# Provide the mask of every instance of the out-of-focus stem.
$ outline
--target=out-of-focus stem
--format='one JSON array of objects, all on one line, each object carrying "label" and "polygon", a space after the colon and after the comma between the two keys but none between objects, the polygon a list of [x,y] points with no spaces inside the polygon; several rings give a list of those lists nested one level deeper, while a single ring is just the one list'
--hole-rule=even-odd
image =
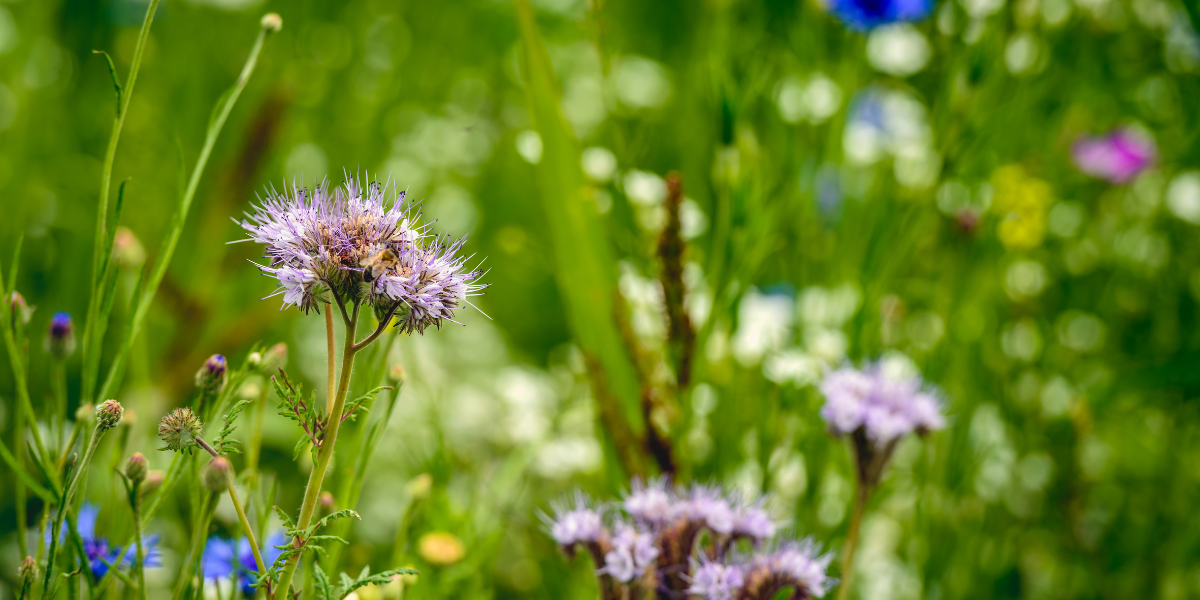
[{"label": "out-of-focus stem", "polygon": [[251,437],[247,449],[247,469],[252,472],[255,481],[259,480],[258,468],[261,452],[261,443],[263,423],[265,416],[265,406],[269,391],[268,380],[264,377],[254,411],[255,415]]},{"label": "out-of-focus stem", "polygon": [[857,496],[846,539],[842,553],[842,579],[838,593],[837,600],[847,600],[849,597],[853,572],[853,560],[857,545],[861,522],[870,492],[868,486],[860,482],[857,487]]},{"label": "out-of-focus stem", "polygon": [[69,480],[66,485],[51,531],[51,537],[46,568],[46,573],[43,585],[43,598],[52,598],[49,594],[53,578],[54,564],[61,534],[63,521],[70,508],[74,492],[81,477],[86,470],[102,437],[106,430],[98,423],[92,435],[82,460],[73,470]]},{"label": "out-of-focus stem", "polygon": [[193,532],[191,547],[184,566],[179,574],[176,586],[172,596],[172,600],[179,600],[183,598],[190,582],[203,549],[204,544],[207,538],[207,532],[217,504],[216,497],[212,494],[206,493],[201,504],[201,513],[198,525]]},{"label": "out-of-focus stem", "polygon": [[143,534],[141,508],[141,480],[132,483],[130,494],[130,499],[134,515],[134,531],[136,546],[135,580],[138,587],[140,600],[147,600],[147,595],[145,585],[144,569],[145,553],[143,542]]},{"label": "out-of-focus stem", "polygon": [[[228,492],[230,499],[234,506],[250,546],[260,574],[266,572],[265,565],[252,529],[236,491],[236,486],[231,475],[228,487]],[[194,438],[197,443],[214,457],[220,456],[219,453],[200,437],[198,436]]]},{"label": "out-of-focus stem", "polygon": [[[354,340],[358,324],[360,304],[356,301],[346,328],[341,371],[334,404],[327,416],[326,432],[308,481],[300,515],[296,523],[299,530],[306,530],[310,525],[319,496],[324,476],[334,449],[349,386],[354,359],[357,349]],[[296,554],[290,558],[281,575],[273,597],[279,599],[288,598],[290,584],[299,563],[300,554]]]}]

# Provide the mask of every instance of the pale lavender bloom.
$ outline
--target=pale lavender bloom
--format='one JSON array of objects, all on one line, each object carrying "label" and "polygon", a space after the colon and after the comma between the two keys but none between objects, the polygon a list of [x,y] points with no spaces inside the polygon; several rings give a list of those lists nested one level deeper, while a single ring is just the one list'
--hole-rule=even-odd
[{"label": "pale lavender bloom", "polygon": [[586,544],[598,542],[604,533],[603,517],[599,511],[590,507],[583,494],[577,494],[573,508],[565,505],[556,507],[556,514],[550,522],[551,535],[562,548],[569,548],[577,544]]},{"label": "pale lavender bloom", "polygon": [[364,300],[384,315],[395,311],[401,333],[422,332],[431,325],[440,327],[442,321],[454,321],[454,311],[470,304],[468,297],[478,295],[485,286],[475,283],[483,272],[465,268],[468,258],[457,255],[464,241],[451,242],[442,238],[428,238],[405,202],[405,193],[373,183],[365,185],[352,177],[334,191],[325,183],[310,190],[293,186],[281,193],[271,189],[259,206],[240,223],[254,242],[265,244],[268,264],[259,266],[264,273],[276,279],[286,307],[293,304],[306,311],[327,302]]},{"label": "pale lavender bloom", "polygon": [[634,481],[631,492],[627,495],[623,502],[623,507],[626,513],[636,521],[655,527],[663,526],[673,519],[675,512],[674,506],[675,500],[666,480],[662,478],[646,483],[639,479]]},{"label": "pale lavender bloom", "polygon": [[835,434],[846,436],[863,427],[868,438],[877,443],[886,443],[909,433],[940,429],[945,425],[940,403],[934,395],[923,390],[924,382],[918,377],[905,378],[890,375],[876,363],[860,371],[846,366],[827,375],[820,388],[827,401],[820,413]]},{"label": "pale lavender bloom", "polygon": [[615,579],[624,583],[629,583],[645,574],[647,570],[652,567],[659,554],[659,550],[654,544],[654,538],[651,534],[643,532],[628,524],[623,523],[618,526],[617,534],[612,540],[612,548],[605,556],[605,565],[600,572],[609,574]]},{"label": "pale lavender bloom", "polygon": [[693,488],[682,510],[685,516],[691,520],[702,521],[712,531],[719,534],[729,534],[733,532],[735,520],[735,512],[732,504],[719,489],[714,487],[698,486]]},{"label": "pale lavender bloom", "polygon": [[728,565],[705,558],[698,562],[693,560],[693,573],[689,578],[688,594],[701,597],[705,600],[732,600],[737,592],[744,584],[744,575],[743,568],[737,565]]},{"label": "pale lavender bloom", "polygon": [[764,569],[769,572],[771,577],[795,588],[795,597],[804,598],[821,598],[837,581],[824,574],[832,558],[832,554],[818,555],[819,549],[811,540],[783,544],[773,552],[753,558],[746,570]]},{"label": "pale lavender bloom", "polygon": [[733,534],[748,537],[758,541],[763,541],[773,537],[777,531],[777,525],[768,512],[759,506],[753,505],[738,508],[734,517]]},{"label": "pale lavender bloom", "polygon": [[1114,183],[1123,183],[1132,179],[1150,165],[1156,157],[1156,148],[1152,139],[1136,130],[1128,128],[1119,128],[1102,137],[1082,136],[1072,145],[1072,157],[1077,167],[1086,174]]}]

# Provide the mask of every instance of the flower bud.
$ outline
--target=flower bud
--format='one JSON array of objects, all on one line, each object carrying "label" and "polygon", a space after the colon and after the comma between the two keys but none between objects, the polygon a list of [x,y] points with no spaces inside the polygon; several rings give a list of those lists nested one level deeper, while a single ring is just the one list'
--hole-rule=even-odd
[{"label": "flower bud", "polygon": [[427,473],[422,473],[408,482],[407,489],[410,497],[414,500],[420,500],[428,497],[432,487],[432,476]]},{"label": "flower bud", "polygon": [[96,418],[98,427],[102,430],[107,430],[116,426],[122,421],[124,410],[121,404],[115,400],[110,399],[103,402],[96,410]]},{"label": "flower bud", "polygon": [[160,470],[150,470],[146,475],[146,477],[141,486],[141,490],[143,494],[148,494],[158,489],[161,485],[165,478],[165,473]]},{"label": "flower bud", "polygon": [[288,359],[288,348],[286,344],[281,342],[274,345],[263,353],[259,366],[264,373],[271,374],[275,374],[277,371],[286,367]]},{"label": "flower bud", "polygon": [[260,22],[263,29],[272,32],[277,32],[281,30],[282,26],[282,17],[277,13],[272,12],[264,15]]},{"label": "flower bud", "polygon": [[418,546],[418,551],[421,557],[433,564],[441,566],[449,565],[457,562],[465,556],[465,548],[461,541],[451,533],[445,532],[432,532],[426,534],[419,539]]},{"label": "flower bud", "polygon": [[129,480],[135,484],[140,483],[146,479],[148,472],[148,462],[144,455],[140,453],[134,453],[128,460],[125,473]]},{"label": "flower bud", "polygon": [[34,580],[37,576],[38,572],[37,564],[33,557],[27,555],[22,562],[18,572],[19,577],[23,580],[27,582]]},{"label": "flower bud", "polygon": [[146,258],[146,253],[140,241],[130,229],[124,226],[119,226],[114,234],[113,258],[119,264],[126,267],[137,267],[143,264]]},{"label": "flower bud", "polygon": [[167,445],[159,450],[189,451],[197,445],[195,440],[201,433],[203,425],[201,422],[189,408],[177,408],[163,417],[158,428],[158,436]]},{"label": "flower bud", "polygon": [[72,320],[69,313],[60,311],[53,314],[48,333],[45,339],[45,349],[54,359],[62,360],[68,357],[75,349],[75,338]]},{"label": "flower bud", "polygon": [[390,369],[388,377],[394,383],[402,384],[406,381],[407,377],[404,367],[400,364],[395,364]]},{"label": "flower bud", "polygon": [[9,302],[14,325],[18,319],[22,325],[27,325],[29,322],[34,309],[29,307],[23,295],[14,290],[10,293]]},{"label": "flower bud", "polygon": [[90,422],[94,417],[95,409],[93,404],[89,403],[84,403],[78,407],[75,413],[75,420],[84,423]]},{"label": "flower bud", "polygon": [[225,357],[219,354],[214,354],[208,358],[204,365],[198,371],[195,378],[195,383],[203,396],[216,396],[222,392],[228,380],[227,365]]},{"label": "flower bud", "polygon": [[227,490],[229,487],[233,472],[232,464],[224,457],[218,456],[211,459],[202,472],[202,481],[205,487],[210,491],[214,493],[221,493]]},{"label": "flower bud", "polygon": [[333,494],[328,491],[323,491],[319,497],[319,511],[322,515],[326,515],[330,514],[336,510],[336,503]]}]

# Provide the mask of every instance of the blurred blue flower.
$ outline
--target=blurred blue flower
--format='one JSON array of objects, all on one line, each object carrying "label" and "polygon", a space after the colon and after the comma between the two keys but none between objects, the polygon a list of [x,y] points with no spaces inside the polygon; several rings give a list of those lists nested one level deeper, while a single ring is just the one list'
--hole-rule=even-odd
[{"label": "blurred blue flower", "polygon": [[932,12],[934,5],[933,0],[833,0],[829,9],[848,27],[857,31],[866,31],[881,25],[902,21],[916,21],[925,18]]},{"label": "blurred blue flower", "polygon": [[[209,536],[202,557],[202,572],[205,579],[217,580],[231,576],[239,585],[244,596],[253,597],[255,592],[254,585],[260,575],[248,540],[244,537],[234,540],[223,539],[217,536]],[[268,537],[265,544],[260,548],[264,563],[269,567],[283,552],[275,546],[284,546],[289,540],[283,533],[275,533]]]},{"label": "blurred blue flower", "polygon": [[[124,552],[121,546],[109,547],[108,538],[94,535],[99,508],[91,503],[83,503],[77,517],[76,526],[83,545],[84,551],[89,561],[89,567],[95,579],[103,578],[107,573],[110,565],[117,567],[129,567],[135,564],[136,554],[136,544],[131,544]],[[160,554],[157,547],[159,535],[151,535],[144,540],[145,558],[145,567],[161,566]],[[65,543],[67,532],[65,528],[60,535],[60,543]],[[51,531],[46,531],[47,544],[51,538]]]}]

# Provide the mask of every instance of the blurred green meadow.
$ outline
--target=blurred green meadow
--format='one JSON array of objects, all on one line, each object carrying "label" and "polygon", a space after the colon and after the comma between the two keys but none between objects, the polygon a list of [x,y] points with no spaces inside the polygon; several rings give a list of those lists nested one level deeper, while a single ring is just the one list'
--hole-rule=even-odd
[{"label": "blurred green meadow", "polygon": [[[554,501],[581,489],[601,499],[618,499],[633,478],[673,469],[677,482],[717,482],[752,497],[763,493],[790,530],[837,551],[846,535],[855,477],[847,445],[827,434],[815,385],[829,367],[880,359],[917,371],[942,391],[949,427],[902,443],[864,520],[854,595],[864,599],[1200,598],[1200,181],[1200,9],[1189,0],[940,0],[927,20],[861,33],[846,28],[817,1],[462,0],[457,2],[165,0],[153,23],[113,169],[114,186],[124,183],[116,298],[101,360],[103,373],[118,350],[140,268],[155,264],[217,99],[236,79],[266,11],[283,17],[217,141],[175,252],[116,389],[127,421],[101,445],[79,497],[100,507],[100,533],[127,540],[132,520],[114,469],[139,450],[160,470],[171,462],[153,433],[160,416],[193,397],[195,371],[215,352],[241,366],[256,343],[289,345],[288,374],[325,397],[326,375],[324,320],[264,298],[276,287],[255,268],[262,247],[245,242],[237,220],[268,187],[369,175],[407,190],[435,231],[467,239],[465,252],[483,260],[487,293],[455,323],[411,337],[392,334],[356,367],[355,391],[366,392],[398,364],[406,376],[367,472],[353,474],[354,447],[339,449],[327,487],[341,509],[350,478],[364,481],[346,546],[320,560],[339,571],[414,566],[422,574],[403,583],[403,598],[596,598],[588,557],[564,558],[541,520]],[[5,268],[24,234],[15,287],[35,309],[28,325],[28,393],[37,407],[54,395],[42,339],[55,311],[87,314],[98,190],[116,99],[102,49],[125,78],[147,3],[137,0],[2,0],[0,4],[0,260]],[[312,460],[304,452],[292,463],[299,430],[276,412],[268,390],[260,466],[288,512],[299,506]],[[1122,182],[1087,174],[1071,156],[1076,140],[1121,128],[1153,142],[1150,164]],[[166,502],[146,530],[162,534],[163,565],[145,572],[151,599],[169,595],[190,536],[186,502]],[[0,598],[20,590],[14,472],[4,463],[0,480]],[[25,443],[13,424],[17,390],[8,358],[0,362],[0,430],[8,447]],[[680,242],[679,290],[668,284],[664,227]],[[237,515],[225,499],[211,530],[227,538],[239,534]],[[67,361],[68,415],[80,402],[79,355]],[[398,583],[358,591],[361,599],[399,597]],[[687,314],[693,338],[675,335],[670,307]],[[255,399],[269,382],[251,375],[236,393]],[[349,426],[356,440],[385,413],[381,408]],[[29,493],[24,514],[37,515],[43,500]],[[668,211],[675,182],[683,187],[679,206]]]}]

